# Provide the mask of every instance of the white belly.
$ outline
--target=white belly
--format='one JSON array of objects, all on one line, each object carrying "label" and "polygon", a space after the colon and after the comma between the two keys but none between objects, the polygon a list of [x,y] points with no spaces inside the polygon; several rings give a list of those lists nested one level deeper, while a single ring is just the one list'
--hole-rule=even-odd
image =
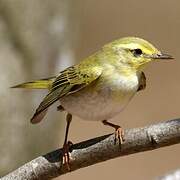
[{"label": "white belly", "polygon": [[123,110],[123,109],[137,91],[139,85],[139,81],[137,76],[133,76],[133,77],[127,79],[126,77],[119,77],[119,76],[115,78],[114,79],[112,84],[112,78],[110,84],[107,80],[100,88],[98,83],[102,83],[97,81],[95,84],[91,85],[91,88],[87,87],[75,93],[62,98],[60,99],[61,104],[65,109],[68,112],[81,118],[85,120],[99,121],[111,119],[113,117]]}]

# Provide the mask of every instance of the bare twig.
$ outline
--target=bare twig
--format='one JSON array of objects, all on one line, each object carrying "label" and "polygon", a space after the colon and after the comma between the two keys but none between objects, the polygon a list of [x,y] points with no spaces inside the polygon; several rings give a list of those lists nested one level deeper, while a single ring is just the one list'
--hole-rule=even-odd
[{"label": "bare twig", "polygon": [[[120,148],[118,144],[114,145],[114,135],[112,134],[106,135],[89,140],[76,144],[72,146],[73,151],[71,153],[71,171],[73,171],[85,167],[107,160],[121,156],[127,155],[140,152],[156,149],[162,147],[180,143],[180,119],[176,119],[152,125],[147,127],[131,129],[125,131],[125,141]],[[56,150],[45,155],[37,158],[26,164],[2,178],[2,180],[7,180],[16,179],[21,180],[25,179],[32,180],[48,180],[66,173],[68,173],[67,169],[62,165],[62,149]]]},{"label": "bare twig", "polygon": [[180,169],[176,170],[165,175],[161,177],[157,178],[157,180],[180,180]]}]

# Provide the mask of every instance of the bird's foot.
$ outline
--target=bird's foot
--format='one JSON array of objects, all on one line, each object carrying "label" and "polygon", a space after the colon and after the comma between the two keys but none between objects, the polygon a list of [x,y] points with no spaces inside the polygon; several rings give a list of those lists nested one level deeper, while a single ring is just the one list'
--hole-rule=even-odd
[{"label": "bird's foot", "polygon": [[124,138],[124,131],[121,126],[117,125],[107,121],[108,120],[103,120],[102,122],[103,124],[114,128],[115,130],[115,135],[114,144],[116,144],[118,139],[119,143],[119,144],[121,148],[121,145],[125,139]]},{"label": "bird's foot", "polygon": [[114,144],[118,143],[117,142],[118,139],[119,145],[120,145],[125,141],[124,136],[124,132],[123,128],[118,125],[114,125],[116,126],[115,129],[115,135]]},{"label": "bird's foot", "polygon": [[70,154],[71,156],[70,152],[73,150],[71,148],[73,144],[71,141],[69,141],[63,145],[63,163],[62,161],[63,165],[65,165],[68,171],[71,171],[70,166]]}]

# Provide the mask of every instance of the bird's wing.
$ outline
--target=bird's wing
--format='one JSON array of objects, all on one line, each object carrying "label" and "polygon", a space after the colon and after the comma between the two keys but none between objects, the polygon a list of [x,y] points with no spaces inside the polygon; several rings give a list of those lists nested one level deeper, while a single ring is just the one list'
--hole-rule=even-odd
[{"label": "bird's wing", "polygon": [[41,121],[45,115],[47,111],[47,108],[62,97],[72,93],[76,92],[90,84],[90,83],[94,81],[100,76],[102,71],[101,68],[94,66],[96,67],[90,67],[86,65],[81,65],[84,67],[77,66],[73,66],[68,68],[61,72],[60,73],[56,78],[53,83],[51,89],[49,93],[43,100],[40,104],[31,120],[32,123],[37,123]]}]

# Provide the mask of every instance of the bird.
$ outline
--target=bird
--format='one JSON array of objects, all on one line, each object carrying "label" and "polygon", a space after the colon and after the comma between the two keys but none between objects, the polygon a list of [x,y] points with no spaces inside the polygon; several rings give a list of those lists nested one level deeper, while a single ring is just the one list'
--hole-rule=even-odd
[{"label": "bird", "polygon": [[146,88],[146,77],[143,71],[150,62],[154,62],[160,60],[174,59],[172,56],[162,52],[149,42],[143,39],[136,37],[125,37],[113,41],[104,45],[103,47],[93,54],[84,59],[78,64],[69,67],[60,72],[56,76],[23,83],[12,87],[13,88],[48,89],[49,93],[44,98],[36,110],[31,120],[31,123],[35,124],[40,122],[43,119],[51,105],[57,101],[61,104],[56,108],[60,111],[67,111],[66,120],[67,122],[63,147],[64,162],[69,170],[70,161],[69,152],[70,141],[68,141],[68,137],[69,127],[73,116],[77,116],[84,120],[99,121],[105,125],[113,127],[115,130],[115,144],[118,139],[120,144],[122,144],[124,140],[124,131],[120,125],[114,124],[109,121],[121,112],[127,105],[136,93]]}]

